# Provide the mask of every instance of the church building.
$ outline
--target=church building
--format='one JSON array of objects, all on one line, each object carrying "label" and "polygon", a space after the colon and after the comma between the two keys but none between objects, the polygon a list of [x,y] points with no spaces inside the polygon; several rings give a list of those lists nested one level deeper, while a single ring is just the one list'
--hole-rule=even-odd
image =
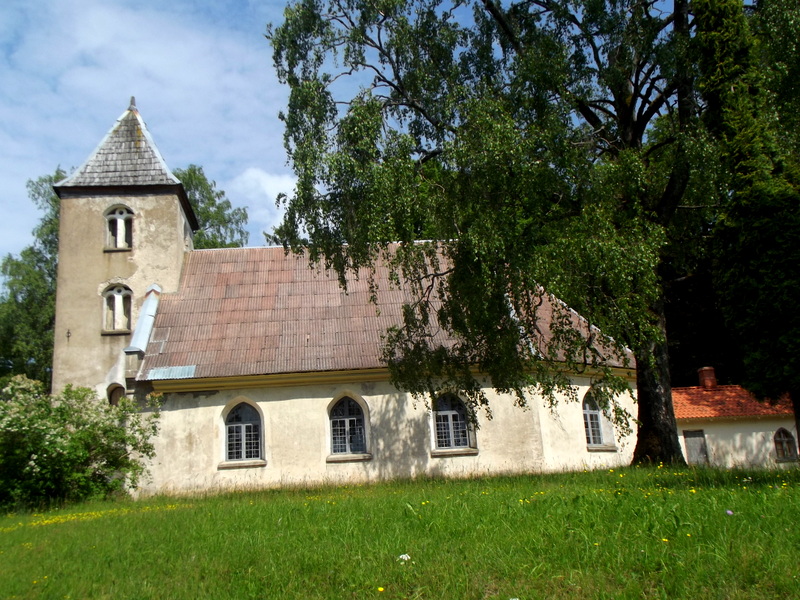
[{"label": "church building", "polygon": [[[462,399],[454,392],[421,403],[390,384],[387,366],[380,361],[383,336],[389,327],[400,324],[405,291],[388,283],[388,271],[378,268],[379,296],[375,305],[367,282],[353,278],[344,292],[335,274],[309,266],[309,260],[275,247],[193,250],[192,237],[199,224],[182,185],[167,167],[133,102],[81,167],[55,186],[61,206],[53,381],[55,392],[69,384],[93,388],[102,400],[113,404],[125,395],[141,400],[151,393],[162,395],[160,430],[143,493],[185,493],[194,491],[361,482],[421,476],[466,476],[614,467],[630,463],[636,434],[619,435],[592,398],[590,372],[572,376],[579,402],[561,401],[553,411],[532,393],[525,408],[516,407],[513,397],[487,390],[493,418],[479,413],[473,422]],[[635,373],[619,364],[618,369],[635,387]],[[622,404],[635,415],[631,399]]]}]

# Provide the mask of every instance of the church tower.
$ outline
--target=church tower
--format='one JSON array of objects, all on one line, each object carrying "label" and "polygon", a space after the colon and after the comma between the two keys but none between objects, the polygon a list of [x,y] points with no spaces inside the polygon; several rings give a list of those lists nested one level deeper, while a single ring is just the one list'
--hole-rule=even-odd
[{"label": "church tower", "polygon": [[[61,200],[55,334],[53,362],[53,391],[58,392],[68,384],[92,388],[113,402],[126,391],[125,349],[130,350],[140,312],[148,312],[160,293],[177,292],[185,253],[192,249],[192,235],[199,227],[182,185],[165,164],[131,98],[131,104],[81,167],[53,187]],[[155,297],[143,309],[145,298]]]}]

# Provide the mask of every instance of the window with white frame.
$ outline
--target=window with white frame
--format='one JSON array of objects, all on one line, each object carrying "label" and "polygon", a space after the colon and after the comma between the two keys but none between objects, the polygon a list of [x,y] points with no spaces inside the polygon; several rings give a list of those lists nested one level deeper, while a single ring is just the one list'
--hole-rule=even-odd
[{"label": "window with white frame", "polygon": [[131,327],[131,315],[132,291],[127,287],[123,285],[113,285],[106,289],[103,295],[104,304],[103,329],[108,332],[117,331],[128,332]]},{"label": "window with white frame", "polygon": [[797,460],[797,447],[794,436],[789,431],[784,428],[779,428],[773,436],[777,460]]},{"label": "window with white frame", "polygon": [[355,400],[349,397],[344,397],[336,403],[330,412],[331,442],[331,454],[362,454],[367,452],[366,444],[365,422],[363,409]]},{"label": "window with white frame", "polygon": [[226,419],[226,460],[230,461],[245,460],[257,460],[262,458],[261,429],[261,420],[258,411],[250,404],[244,402],[239,404],[230,411]]},{"label": "window with white frame", "polygon": [[469,421],[467,409],[462,401],[456,396],[452,394],[445,394],[437,399],[433,411],[435,434],[435,449],[454,449],[474,447],[474,436]]},{"label": "window with white frame", "polygon": [[105,214],[107,224],[106,233],[106,248],[124,250],[133,248],[133,212],[128,208],[123,206],[111,207]]},{"label": "window with white frame", "polygon": [[592,446],[598,446],[603,445],[602,422],[602,414],[596,401],[591,392],[586,394],[583,403],[583,418],[587,445]]}]

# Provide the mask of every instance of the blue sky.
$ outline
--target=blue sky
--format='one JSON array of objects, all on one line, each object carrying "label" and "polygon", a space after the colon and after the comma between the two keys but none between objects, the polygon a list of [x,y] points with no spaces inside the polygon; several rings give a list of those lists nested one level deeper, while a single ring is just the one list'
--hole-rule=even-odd
[{"label": "blue sky", "polygon": [[264,245],[262,233],[278,223],[279,213],[274,200],[278,192],[291,192],[293,180],[282,145],[283,128],[277,113],[286,105],[287,89],[278,84],[272,65],[270,45],[264,37],[267,23],[281,23],[284,0],[3,0],[0,4],[0,202],[0,255],[15,254],[32,242],[31,231],[40,217],[27,195],[25,181],[53,172],[58,165],[68,171],[82,164],[135,96],[137,106],[168,166],[179,169],[197,163],[236,206],[247,206],[250,217],[250,245]]}]

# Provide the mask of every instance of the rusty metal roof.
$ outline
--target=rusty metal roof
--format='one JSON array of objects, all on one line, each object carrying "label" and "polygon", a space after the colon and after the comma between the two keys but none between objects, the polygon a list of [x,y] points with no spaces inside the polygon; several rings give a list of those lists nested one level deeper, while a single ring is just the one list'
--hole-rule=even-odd
[{"label": "rusty metal roof", "polygon": [[[372,291],[366,278],[349,278],[347,292],[342,289],[334,273],[310,268],[307,256],[288,255],[280,248],[234,248],[194,251],[187,254],[180,289],[176,294],[162,294],[152,333],[138,377],[143,380],[191,379],[372,369],[384,367],[380,359],[387,329],[402,325],[402,305],[411,299],[403,289],[389,283],[389,272],[385,266],[378,265],[375,276],[378,287],[377,302],[370,302]],[[543,336],[549,337],[549,321],[552,317],[552,302],[546,299],[540,312]],[[441,332],[434,342],[448,346],[454,341]],[[575,327],[586,329],[587,324],[574,314]]]},{"label": "rusty metal roof", "polygon": [[[379,307],[369,301],[370,291],[366,280],[351,280],[346,294],[335,275],[310,268],[306,256],[286,255],[282,248],[236,248],[193,251],[187,255],[180,292],[162,296],[140,377],[149,380],[189,377],[199,378],[378,368],[383,335],[390,326],[400,324],[400,310],[405,297],[400,289],[381,288]],[[387,275],[379,269],[378,277]]]}]

